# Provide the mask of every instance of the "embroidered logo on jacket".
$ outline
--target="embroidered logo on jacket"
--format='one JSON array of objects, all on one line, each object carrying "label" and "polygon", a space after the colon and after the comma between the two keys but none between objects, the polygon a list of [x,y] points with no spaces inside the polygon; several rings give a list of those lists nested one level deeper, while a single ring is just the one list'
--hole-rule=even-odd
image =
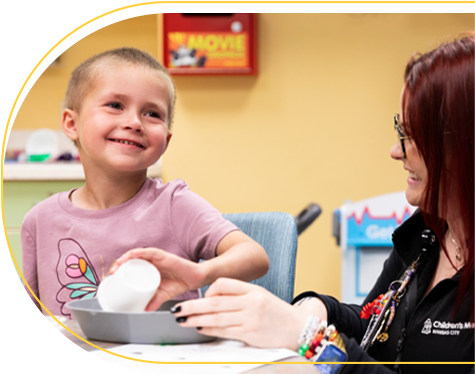
[{"label": "embroidered logo on jacket", "polygon": [[475,329],[475,323],[469,322],[445,322],[436,320],[433,323],[429,317],[424,323],[421,333],[428,335],[432,334],[433,335],[451,335],[455,336],[459,335],[461,331],[469,329]]},{"label": "embroidered logo on jacket", "polygon": [[422,333],[427,335],[431,333],[432,325],[431,319],[429,318],[424,322],[424,326],[422,330]]}]

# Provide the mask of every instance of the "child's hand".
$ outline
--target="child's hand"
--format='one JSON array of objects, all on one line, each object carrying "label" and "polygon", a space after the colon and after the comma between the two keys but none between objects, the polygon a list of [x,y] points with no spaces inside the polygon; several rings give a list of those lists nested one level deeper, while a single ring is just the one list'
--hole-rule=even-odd
[{"label": "child's hand", "polygon": [[160,285],[152,299],[145,309],[147,311],[154,311],[160,307],[163,303],[187,291],[197,289],[205,285],[205,272],[202,266],[198,264],[167,252],[160,249],[150,248],[139,248],[128,251],[118,259],[112,268],[110,273],[113,274],[122,264],[131,259],[138,258],[146,260],[152,263],[158,270],[161,276],[161,281]]}]

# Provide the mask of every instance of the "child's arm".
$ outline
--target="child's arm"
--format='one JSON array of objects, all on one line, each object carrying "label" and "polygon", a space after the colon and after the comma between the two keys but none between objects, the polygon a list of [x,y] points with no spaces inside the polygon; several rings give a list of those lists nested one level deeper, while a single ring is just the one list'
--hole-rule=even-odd
[{"label": "child's arm", "polygon": [[139,248],[128,251],[118,259],[112,268],[110,274],[114,273],[120,265],[133,258],[139,258],[147,260],[154,264],[161,274],[161,283],[155,295],[147,307],[146,311],[153,311],[160,307],[163,303],[187,291],[197,289],[210,284],[220,277],[235,278],[248,281],[261,277],[268,271],[269,261],[264,249],[256,242],[240,231],[232,231],[219,242],[216,252],[218,257],[200,263],[196,263],[157,248]]},{"label": "child's arm", "polygon": [[250,281],[261,277],[265,275],[269,268],[269,260],[265,251],[258,243],[242,232],[237,230],[231,232],[224,237],[219,243],[216,250],[217,257],[204,262],[200,265],[205,268],[204,273],[206,274],[205,285],[209,285],[217,279],[222,277],[238,279],[246,281]]}]

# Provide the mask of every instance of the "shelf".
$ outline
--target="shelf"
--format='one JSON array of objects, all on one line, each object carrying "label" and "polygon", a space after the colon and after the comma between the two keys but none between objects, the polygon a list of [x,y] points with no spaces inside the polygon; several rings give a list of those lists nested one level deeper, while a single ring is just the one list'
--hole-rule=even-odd
[{"label": "shelf", "polygon": [[[39,181],[43,180],[47,181],[56,180],[84,180],[85,178],[82,164],[78,162],[62,162],[48,163],[36,162],[22,163],[8,162],[3,165],[3,181]],[[147,174],[150,177],[161,177],[161,160],[160,160],[150,167]]]}]

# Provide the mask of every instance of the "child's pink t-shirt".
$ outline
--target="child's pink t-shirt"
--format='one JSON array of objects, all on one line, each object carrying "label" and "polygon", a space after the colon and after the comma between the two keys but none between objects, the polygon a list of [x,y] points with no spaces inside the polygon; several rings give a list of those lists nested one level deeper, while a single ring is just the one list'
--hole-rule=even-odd
[{"label": "child's pink t-shirt", "polygon": [[[108,273],[114,261],[128,250],[140,247],[156,247],[195,262],[213,258],[218,244],[230,231],[238,230],[236,226],[223,218],[219,211],[198,195],[190,191],[187,184],[181,180],[175,180],[165,184],[159,179],[147,179],[140,191],[130,200],[119,206],[101,210],[84,210],[73,205],[69,199],[70,191],[54,195],[32,208],[24,218],[21,235],[23,258],[23,274],[28,284],[51,314],[71,317],[70,311],[64,306],[67,302],[87,297],[94,297],[99,283]],[[180,295],[178,299],[198,298],[199,292],[195,290]]]}]

